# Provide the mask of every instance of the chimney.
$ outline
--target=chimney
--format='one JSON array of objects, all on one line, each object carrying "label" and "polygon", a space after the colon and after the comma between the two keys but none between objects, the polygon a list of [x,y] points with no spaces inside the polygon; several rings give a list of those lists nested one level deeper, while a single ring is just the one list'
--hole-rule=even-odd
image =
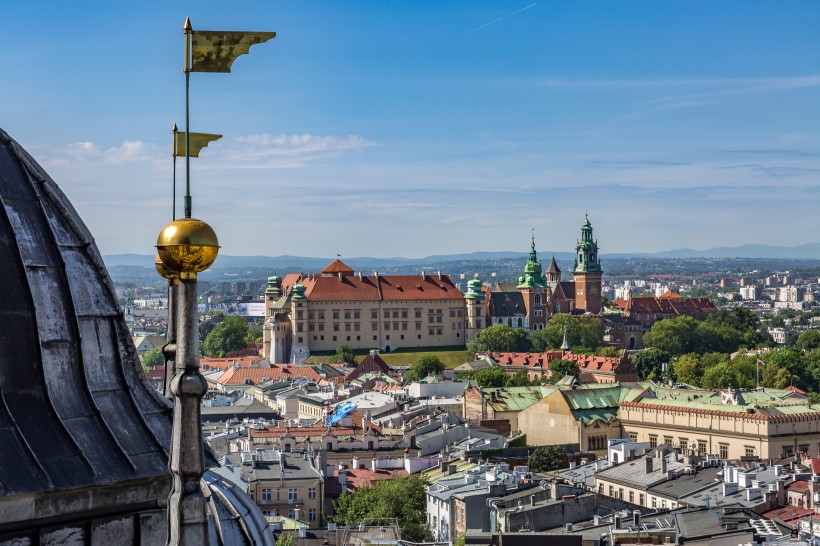
[{"label": "chimney", "polygon": [[653,470],[653,459],[651,456],[647,455],[646,457],[645,455],[645,473],[648,474],[652,472]]},{"label": "chimney", "polygon": [[667,461],[666,456],[662,456],[661,459],[661,471],[662,473],[666,473],[667,471]]}]

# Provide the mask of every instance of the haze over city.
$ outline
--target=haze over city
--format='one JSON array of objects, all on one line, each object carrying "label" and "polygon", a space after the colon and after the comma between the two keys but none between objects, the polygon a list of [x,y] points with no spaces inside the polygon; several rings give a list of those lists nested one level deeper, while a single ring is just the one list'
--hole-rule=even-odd
[{"label": "haze over city", "polygon": [[[760,2],[552,2],[272,3],[259,1],[230,5],[223,2],[55,3],[5,3],[0,28],[8,46],[1,51],[0,118],[3,128],[31,152],[56,180],[90,228],[103,254],[151,253],[158,231],[170,218],[171,124],[184,128],[183,21],[190,16],[195,29],[273,30],[278,38],[236,61],[231,74],[194,74],[191,83],[191,130],[224,134],[191,162],[195,214],[214,226],[226,255],[417,256],[490,250],[526,250],[533,227],[540,247],[572,251],[586,209],[603,252],[642,252],[751,243],[794,245],[817,242],[820,145],[820,5],[813,2],[768,3]],[[180,160],[177,171],[179,189],[185,173]]]}]

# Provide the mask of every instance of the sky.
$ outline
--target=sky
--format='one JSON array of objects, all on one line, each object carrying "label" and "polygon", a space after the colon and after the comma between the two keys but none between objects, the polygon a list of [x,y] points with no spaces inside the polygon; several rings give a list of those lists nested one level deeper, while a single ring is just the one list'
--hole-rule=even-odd
[{"label": "sky", "polygon": [[[37,2],[10,0],[0,4],[0,127],[25,147],[61,187],[91,230],[103,254],[153,254],[157,234],[172,217],[171,127],[176,122],[184,130],[183,22],[188,15],[195,30],[276,31],[278,37],[236,60],[230,74],[192,73],[190,97],[191,131],[224,134],[190,162],[194,214],[214,227],[225,255],[411,257],[480,251],[527,251],[533,228],[539,252],[573,251],[587,211],[602,252],[651,252],[685,247],[698,249],[754,243],[792,246],[820,241],[820,6],[817,1],[450,1],[247,1]],[[178,204],[184,182],[184,161],[177,160]]]}]

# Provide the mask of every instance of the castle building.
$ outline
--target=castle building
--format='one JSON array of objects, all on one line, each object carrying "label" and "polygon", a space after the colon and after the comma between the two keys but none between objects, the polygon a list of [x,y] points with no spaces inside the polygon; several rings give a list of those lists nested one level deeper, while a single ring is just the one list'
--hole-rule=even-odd
[{"label": "castle building", "polygon": [[340,343],[348,343],[355,349],[379,348],[388,352],[401,347],[433,347],[462,346],[484,327],[484,294],[479,280],[469,280],[467,294],[462,294],[447,274],[434,274],[388,276],[377,273],[367,276],[359,273],[337,259],[322,270],[320,274],[289,273],[284,279],[274,276],[269,278],[266,293],[266,316],[263,338],[263,350],[271,362],[301,362],[313,352],[333,352]]},{"label": "castle building", "polygon": [[586,216],[581,228],[581,239],[577,242],[572,281],[563,281],[561,271],[553,257],[546,271],[542,273],[542,267],[536,253],[534,237],[531,242],[531,250],[518,284],[501,282],[496,284],[486,301],[487,313],[489,324],[505,324],[512,327],[534,330],[543,329],[551,315],[561,313],[581,314],[586,313],[600,314],[602,307],[601,287],[602,283],[602,270],[598,255],[597,241],[593,239],[593,228]]}]

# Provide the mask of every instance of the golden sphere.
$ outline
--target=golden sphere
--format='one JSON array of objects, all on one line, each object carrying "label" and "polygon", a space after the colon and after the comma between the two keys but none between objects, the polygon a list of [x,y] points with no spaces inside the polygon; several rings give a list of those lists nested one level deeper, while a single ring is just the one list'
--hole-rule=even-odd
[{"label": "golden sphere", "polygon": [[213,229],[206,223],[200,220],[192,218],[183,218],[171,222],[160,232],[156,245],[159,257],[166,269],[173,273],[196,273],[204,271],[210,267],[217,257],[219,247],[217,237]]},{"label": "golden sphere", "polygon": [[162,277],[166,279],[172,279],[177,277],[178,275],[171,271],[167,269],[160,258],[158,253],[155,258],[155,267],[158,274]]}]

